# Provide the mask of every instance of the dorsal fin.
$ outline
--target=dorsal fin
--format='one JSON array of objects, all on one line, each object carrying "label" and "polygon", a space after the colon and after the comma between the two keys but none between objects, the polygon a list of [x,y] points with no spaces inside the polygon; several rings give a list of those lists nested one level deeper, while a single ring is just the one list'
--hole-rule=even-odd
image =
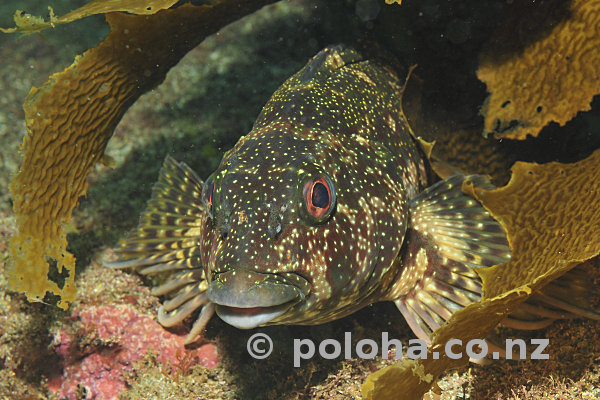
[{"label": "dorsal fin", "polygon": [[353,48],[339,44],[332,46],[328,46],[315,55],[297,75],[297,84],[306,84],[313,80],[317,82],[326,80],[332,75],[334,71],[348,64],[361,61],[364,58]]}]

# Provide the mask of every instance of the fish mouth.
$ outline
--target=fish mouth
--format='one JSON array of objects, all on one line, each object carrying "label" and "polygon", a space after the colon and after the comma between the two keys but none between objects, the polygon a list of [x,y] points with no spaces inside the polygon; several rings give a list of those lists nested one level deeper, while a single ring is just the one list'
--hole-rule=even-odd
[{"label": "fish mouth", "polygon": [[298,302],[295,301],[290,302],[279,305],[267,307],[250,307],[246,308],[217,305],[215,310],[218,316],[225,322],[240,329],[252,329],[268,323],[284,313],[292,306]]},{"label": "fish mouth", "polygon": [[230,271],[215,276],[208,289],[207,293],[209,300],[216,305],[215,311],[220,318],[227,323],[240,329],[250,329],[267,324],[285,313],[293,306],[303,300],[305,295],[299,288],[286,282],[284,278],[273,274],[262,274],[249,271]]}]

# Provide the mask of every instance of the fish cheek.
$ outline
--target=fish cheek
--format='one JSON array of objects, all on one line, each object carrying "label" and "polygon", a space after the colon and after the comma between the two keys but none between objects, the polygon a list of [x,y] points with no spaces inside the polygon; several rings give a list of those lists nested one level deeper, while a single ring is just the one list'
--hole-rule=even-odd
[{"label": "fish cheek", "polygon": [[368,299],[367,303],[377,301],[378,293],[386,286],[386,282],[392,274],[387,273],[393,268],[395,261],[399,254],[406,230],[408,206],[402,195],[402,186],[390,176],[385,176],[378,186],[365,195],[357,199],[356,208],[358,212],[356,220],[352,225],[353,233],[352,237],[354,241],[352,254],[354,258],[351,272],[353,279],[351,290],[361,293],[355,297],[360,300]]},{"label": "fish cheek", "polygon": [[[325,261],[327,266],[325,270],[325,276],[331,291],[331,296],[342,296],[351,291],[356,284],[356,266],[350,251],[351,245],[343,233],[347,229],[341,228],[341,232],[337,231],[327,237],[327,248],[324,252]],[[342,228],[345,225],[341,224]]]},{"label": "fish cheek", "polygon": [[321,278],[328,290],[327,297],[355,297],[365,278],[369,276],[375,251],[372,245],[376,229],[375,222],[370,210],[363,211],[360,205],[365,203],[364,199],[349,205],[343,201],[339,202],[337,211],[326,228],[322,232],[322,243],[321,247],[323,263],[326,267],[322,273]]}]

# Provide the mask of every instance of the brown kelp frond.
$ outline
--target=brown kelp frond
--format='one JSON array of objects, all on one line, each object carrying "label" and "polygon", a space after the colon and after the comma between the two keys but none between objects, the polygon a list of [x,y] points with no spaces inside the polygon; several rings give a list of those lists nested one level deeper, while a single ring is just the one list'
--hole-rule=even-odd
[{"label": "brown kelp frond", "polygon": [[[600,62],[600,38],[596,28],[600,22],[600,3],[595,1],[576,0],[571,2],[547,2],[546,7],[566,7],[560,13],[554,12],[532,17],[533,10],[525,3],[517,2],[509,8],[506,19],[498,25],[498,31],[481,56],[479,68],[477,72],[479,79],[485,83],[490,94],[481,111],[485,118],[484,134],[493,133],[497,138],[524,139],[529,135],[536,137],[543,127],[553,122],[563,125],[574,117],[580,111],[589,111],[592,98],[600,92],[599,68]],[[546,25],[543,37],[532,42],[526,36],[531,34],[531,20],[541,19],[537,24]],[[506,47],[526,42],[526,48],[510,49]],[[557,14],[562,17],[560,21],[555,20]]]},{"label": "brown kelp frond", "polygon": [[[62,296],[60,306],[66,308],[75,296],[74,274],[75,260],[66,249],[67,241],[62,226],[68,224],[74,207],[87,189],[86,177],[97,162],[102,161],[107,143],[120,119],[137,98],[163,81],[169,69],[202,40],[225,25],[267,4],[270,0],[225,0],[209,6],[195,6],[187,4],[177,8],[163,10],[151,15],[135,15],[119,13],[106,14],[112,31],[104,41],[75,60],[73,65],[54,75],[41,87],[32,89],[24,105],[27,134],[22,147],[23,165],[10,183],[19,233],[10,239],[11,260],[5,269],[10,289],[26,293],[29,300],[42,300],[47,291]],[[95,7],[107,3],[119,4],[122,8],[132,3],[132,13],[144,4],[144,13],[156,12],[159,4],[165,5],[169,2],[113,1],[98,1],[89,4]],[[64,286],[60,287],[47,278],[50,266],[48,260],[61,272],[68,271]]]},{"label": "brown kelp frond", "polygon": [[60,24],[72,22],[91,15],[102,14],[113,12],[129,12],[134,14],[145,15],[153,14],[162,9],[167,9],[176,3],[178,0],[131,0],[125,1],[103,0],[92,0],[91,2],[79,8],[60,17],[56,17],[52,8],[48,6],[49,12],[49,20],[45,21],[43,18],[34,16],[19,10],[14,13],[14,20],[16,27],[12,28],[0,28],[0,31],[7,33],[21,33],[25,35],[41,31],[51,27],[53,28]]}]

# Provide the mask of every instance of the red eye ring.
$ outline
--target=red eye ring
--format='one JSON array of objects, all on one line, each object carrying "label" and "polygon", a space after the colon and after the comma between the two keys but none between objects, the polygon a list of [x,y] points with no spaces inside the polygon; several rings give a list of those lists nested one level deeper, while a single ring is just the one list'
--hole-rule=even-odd
[{"label": "red eye ring", "polygon": [[309,216],[319,222],[324,220],[330,214],[334,207],[336,198],[334,186],[328,177],[319,177],[319,178],[308,180],[303,187],[303,197],[305,209]]}]

